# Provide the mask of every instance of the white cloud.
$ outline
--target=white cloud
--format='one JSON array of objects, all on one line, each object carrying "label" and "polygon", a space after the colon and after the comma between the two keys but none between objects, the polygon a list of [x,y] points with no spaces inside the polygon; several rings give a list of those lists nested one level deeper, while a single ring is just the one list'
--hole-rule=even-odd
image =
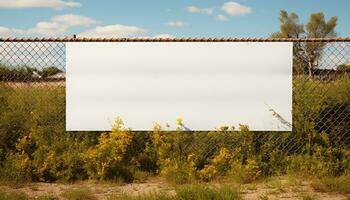
[{"label": "white cloud", "polygon": [[88,17],[83,16],[79,15],[69,14],[64,15],[54,16],[52,19],[52,21],[57,23],[64,24],[70,26],[87,26],[96,23],[96,21]]},{"label": "white cloud", "polygon": [[6,27],[0,27],[0,36],[5,37],[7,37],[11,35],[11,29],[10,29]]},{"label": "white cloud", "polygon": [[172,21],[167,23],[168,26],[177,27],[182,27],[186,25],[186,23],[181,21]]},{"label": "white cloud", "polygon": [[217,15],[216,19],[220,21],[226,21],[229,19],[224,15],[220,14],[218,15]]},{"label": "white cloud", "polygon": [[160,34],[153,37],[154,38],[177,38],[173,35],[169,34]]},{"label": "white cloud", "polygon": [[55,0],[0,0],[0,8],[50,8],[61,9],[67,7],[77,7],[81,6],[81,4],[77,2],[73,1]]},{"label": "white cloud", "polygon": [[128,38],[134,38],[149,39],[153,39],[160,38],[164,39],[171,38],[177,38],[173,35],[164,33],[163,34],[159,34],[154,36],[145,36],[131,37]]},{"label": "white cloud", "polygon": [[83,37],[97,37],[101,38],[124,37],[133,37],[145,34],[147,31],[144,29],[139,27],[133,26],[124,25],[118,24],[114,24],[116,25],[98,26],[93,29],[80,33],[78,36]]},{"label": "white cloud", "polygon": [[6,35],[35,35],[52,36],[56,36],[62,34],[66,32],[71,28],[82,26],[89,26],[96,23],[96,21],[90,18],[83,16],[71,14],[66,14],[68,15],[61,15],[52,17],[49,21],[45,21],[39,22],[33,27],[28,29],[20,29],[1,27],[0,30],[0,34],[3,32],[8,34]]},{"label": "white cloud", "polygon": [[252,9],[251,8],[240,4],[232,1],[224,3],[224,4],[221,9],[229,15],[234,16],[243,16],[248,14],[251,13]]},{"label": "white cloud", "polygon": [[[50,20],[38,22],[35,26],[27,29],[21,29],[6,27],[0,27],[0,37],[8,37],[47,36],[51,36],[58,37],[63,36],[69,31],[73,28],[78,27],[90,27],[85,31],[83,31],[77,36],[82,37],[97,37],[101,38],[122,37],[128,37],[163,38],[174,38],[174,36],[169,34],[161,34],[154,36],[148,36],[146,29],[139,27],[120,24],[115,24],[102,26],[98,26],[91,28],[91,24],[92,25],[99,24],[96,20],[83,16],[71,14],[53,16]],[[179,21],[175,21],[173,25],[176,26],[181,26],[186,24]]]},{"label": "white cloud", "polygon": [[82,26],[88,26],[96,23],[96,21],[90,18],[83,16],[71,14],[66,14],[68,15],[61,15],[52,17],[50,21],[45,21],[37,23],[36,26],[25,31],[27,35],[28,34],[29,34],[50,35],[48,36],[56,35],[64,33],[70,29],[70,28]]},{"label": "white cloud", "polygon": [[68,26],[54,22],[47,22],[43,21],[45,22],[40,22],[36,24],[36,26],[27,30],[22,33],[25,34],[32,34],[47,35],[49,36],[63,33],[68,30]]},{"label": "white cloud", "polygon": [[187,7],[186,8],[187,12],[192,13],[199,13],[204,14],[211,15],[213,14],[213,10],[215,9],[211,8],[201,8],[194,6],[189,6]]},{"label": "white cloud", "polygon": [[219,6],[214,6],[210,8],[202,8],[194,6],[187,6],[186,8],[187,12],[192,13],[197,13],[215,16],[216,19],[220,21],[227,21],[228,17],[223,14],[225,13],[230,16],[243,16],[248,14],[252,12],[252,10],[249,6],[242,5],[233,1],[228,1],[221,6],[221,10]]}]

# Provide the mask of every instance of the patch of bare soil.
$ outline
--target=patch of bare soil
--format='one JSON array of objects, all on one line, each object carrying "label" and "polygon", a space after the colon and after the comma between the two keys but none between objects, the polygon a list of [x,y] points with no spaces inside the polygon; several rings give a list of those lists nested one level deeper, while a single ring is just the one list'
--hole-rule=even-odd
[{"label": "patch of bare soil", "polygon": [[60,196],[63,192],[69,189],[82,188],[86,188],[90,189],[93,194],[99,199],[106,199],[108,196],[118,194],[124,194],[135,195],[135,196],[144,194],[165,191],[170,193],[174,193],[173,188],[161,178],[155,177],[153,178],[149,178],[143,182],[138,183],[124,184],[109,182],[91,182],[87,181],[70,184],[66,183],[32,183],[14,187],[12,186],[0,186],[0,190],[7,191],[20,191],[26,193],[29,197],[34,199],[37,197],[46,195],[51,194],[56,197],[63,200],[64,198]]},{"label": "patch of bare soil", "polygon": [[[142,182],[127,184],[122,184],[110,182],[95,182],[85,181],[72,184],[62,183],[36,183],[26,184],[19,187],[9,186],[0,186],[0,190],[13,191],[20,191],[26,193],[29,197],[34,199],[36,197],[51,194],[63,200],[61,194],[68,189],[79,188],[89,188],[94,195],[99,199],[106,199],[109,195],[124,194],[133,195],[135,196],[150,193],[160,192],[160,191],[169,193],[169,195],[174,195],[175,193],[174,187],[168,183],[162,178],[156,177],[151,177]],[[246,184],[242,185],[242,197],[247,200],[266,199],[272,200],[277,199],[300,200],[307,196],[317,200],[345,200],[346,196],[338,194],[332,194],[316,192],[310,185],[310,182],[291,179],[284,177],[280,177],[251,184]],[[214,184],[218,187],[217,183]]]},{"label": "patch of bare soil", "polygon": [[343,200],[347,198],[344,195],[323,193],[317,192],[310,186],[310,182],[293,179],[291,180],[285,177],[279,177],[272,180],[262,182],[254,184],[243,185],[243,199],[247,200],[266,199],[272,200],[273,199],[284,199],[293,200],[308,199],[305,197],[311,197],[316,200]]}]

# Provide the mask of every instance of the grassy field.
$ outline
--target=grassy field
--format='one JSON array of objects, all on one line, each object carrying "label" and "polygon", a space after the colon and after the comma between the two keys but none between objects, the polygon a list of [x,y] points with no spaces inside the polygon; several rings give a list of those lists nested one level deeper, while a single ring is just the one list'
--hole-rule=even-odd
[{"label": "grassy field", "polygon": [[153,130],[146,132],[133,132],[118,118],[112,130],[108,133],[94,132],[65,132],[65,87],[59,83],[48,85],[40,83],[30,84],[10,84],[0,85],[0,200],[5,199],[136,199],[144,200],[163,199],[221,199],[350,199],[350,160],[349,137],[350,123],[346,122],[350,108],[350,78],[346,77],[332,82],[322,82],[298,76],[293,83],[293,133],[269,132],[250,132],[249,126],[243,125],[234,129],[230,127],[219,127],[216,131],[200,132],[186,132],[181,125],[187,120],[178,119],[178,130],[170,132],[164,131],[160,125],[154,124]]}]

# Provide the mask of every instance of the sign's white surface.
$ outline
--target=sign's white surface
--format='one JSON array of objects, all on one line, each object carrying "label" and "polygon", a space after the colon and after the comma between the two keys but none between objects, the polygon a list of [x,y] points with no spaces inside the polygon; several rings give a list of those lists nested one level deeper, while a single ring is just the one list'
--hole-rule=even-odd
[{"label": "sign's white surface", "polygon": [[182,117],[186,126],[192,130],[212,130],[216,127],[228,125],[248,124],[251,130],[268,131],[290,131],[291,128],[283,123],[270,112],[271,107],[287,121],[292,122],[292,43],[248,43],[226,42],[131,42],[112,43],[68,42],[66,46],[66,67],[67,71],[66,100],[66,129],[75,131],[86,130],[110,130],[115,118],[119,116],[123,119],[126,125],[134,130],[151,130],[153,121],[163,125],[170,124],[170,129],[176,129],[175,122],[178,117]]}]

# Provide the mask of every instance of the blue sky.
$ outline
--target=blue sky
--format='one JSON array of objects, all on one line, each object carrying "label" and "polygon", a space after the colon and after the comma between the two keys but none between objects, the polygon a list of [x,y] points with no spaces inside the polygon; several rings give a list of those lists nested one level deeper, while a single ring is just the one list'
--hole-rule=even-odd
[{"label": "blue sky", "polygon": [[151,0],[147,1],[133,0],[124,1],[118,0],[103,0],[99,1],[93,0],[0,0],[0,37],[30,37],[34,36],[45,37],[68,36],[75,34],[79,36],[108,37],[156,37],[160,36],[168,37],[268,37],[270,33],[278,30],[279,26],[278,16],[281,9],[298,13],[302,22],[306,22],[312,12],[325,12],[327,20],[332,16],[337,16],[339,20],[337,29],[338,35],[344,37],[350,35],[350,12],[346,9],[350,7],[350,1],[346,0],[231,0]]}]

